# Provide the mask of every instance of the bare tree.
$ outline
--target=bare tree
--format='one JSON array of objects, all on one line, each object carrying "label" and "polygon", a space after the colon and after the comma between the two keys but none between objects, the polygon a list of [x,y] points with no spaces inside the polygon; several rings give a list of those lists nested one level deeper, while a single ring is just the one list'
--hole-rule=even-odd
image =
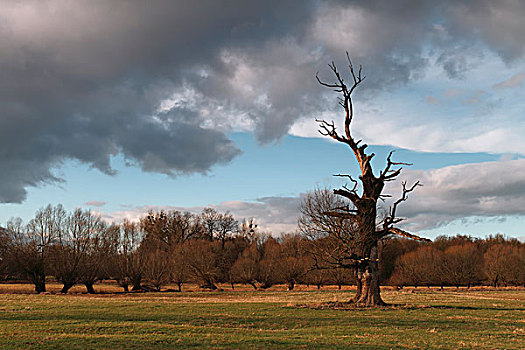
[{"label": "bare tree", "polygon": [[220,214],[217,224],[217,231],[216,238],[221,241],[222,248],[224,249],[225,244],[226,240],[232,238],[235,233],[239,232],[239,224],[237,220],[233,216],[233,215],[228,212],[224,214]]},{"label": "bare tree", "polygon": [[117,251],[112,260],[114,261],[113,276],[117,281],[117,283],[123,287],[125,291],[128,291],[130,285],[132,285],[132,290],[136,291],[142,288],[141,284],[144,277],[144,265],[146,252],[142,245],[144,234],[139,225],[135,223],[125,220],[120,227],[121,229],[118,236],[118,240]]},{"label": "bare tree", "polygon": [[350,285],[356,282],[355,281],[355,280],[350,272],[351,270],[344,268],[337,268],[328,270],[329,272],[330,282],[338,286],[338,289],[341,290],[343,285]]},{"label": "bare tree", "polygon": [[448,284],[454,285],[457,288],[462,285],[466,285],[468,289],[473,284],[481,280],[482,278],[483,257],[480,251],[476,245],[472,243],[465,244],[448,247],[444,252],[442,268],[441,270],[444,275],[444,279],[447,280]]},{"label": "bare tree", "polygon": [[259,261],[258,275],[257,279],[260,283],[260,288],[265,289],[270,287],[275,284],[280,282],[279,277],[279,266],[280,244],[272,237],[268,237],[261,245],[260,252],[261,250],[261,258]]},{"label": "bare tree", "polygon": [[88,293],[92,294],[95,293],[94,286],[96,282],[104,277],[106,273],[105,269],[109,261],[115,246],[115,237],[118,233],[119,229],[119,225],[107,225],[100,221],[98,222],[98,232],[96,232],[90,237],[86,249],[82,255],[79,266],[79,282],[85,285]]},{"label": "bare tree", "polygon": [[167,251],[163,249],[149,247],[145,255],[144,264],[144,276],[150,287],[157,291],[160,291],[162,286],[167,284],[170,279],[170,259],[169,255]]},{"label": "bare tree", "polygon": [[525,285],[525,247],[521,246],[522,247],[513,247],[511,255],[511,262],[508,270],[507,277],[508,282],[513,284],[517,286],[518,285]]},{"label": "bare tree", "polygon": [[48,251],[47,249],[49,241],[47,239],[44,244],[40,243],[39,237],[34,235],[29,235],[20,218],[10,220],[7,224],[8,239],[6,253],[6,262],[9,272],[31,281],[34,285],[36,293],[46,292],[46,286],[45,279],[48,266]]},{"label": "bare tree", "polygon": [[[151,212],[144,218],[140,219],[140,226],[145,233],[145,237],[141,244],[141,249],[145,251],[144,268],[145,277],[155,290],[160,290],[161,286],[171,281],[178,285],[178,290],[181,291],[182,284],[188,281],[189,275],[189,265],[186,259],[188,258],[186,244],[191,239],[199,239],[204,237],[208,237],[205,231],[205,227],[201,222],[201,217],[188,212],[182,213],[178,211],[171,211],[167,212],[161,211],[156,213]],[[219,227],[213,221],[213,228]]]},{"label": "bare tree", "polygon": [[[59,227],[52,249],[53,272],[57,280],[64,284],[61,293],[67,293],[69,289],[79,282],[85,277],[93,272],[93,269],[98,269],[98,265],[89,259],[89,255],[94,252],[99,244],[106,229],[106,225],[99,217],[92,214],[88,211],[77,209],[66,218]],[[92,287],[86,279],[88,291],[93,292]]]},{"label": "bare tree", "polygon": [[235,262],[232,267],[231,271],[233,277],[233,281],[237,283],[248,284],[252,286],[256,290],[258,289],[256,284],[259,271],[259,263],[261,258],[261,254],[257,246],[257,242],[252,242],[241,254]]},{"label": "bare tree", "polygon": [[187,248],[187,244],[183,243],[175,245],[171,250],[169,257],[169,263],[170,281],[176,284],[180,293],[182,290],[182,285],[188,282],[190,278],[189,265],[187,259],[188,259]]},{"label": "bare tree", "polygon": [[524,262],[525,254],[525,248],[503,243],[491,245],[484,255],[484,272],[490,283],[495,287],[497,287],[499,283],[507,286],[509,284],[519,285],[525,279],[525,266]]},{"label": "bare tree", "polygon": [[55,207],[48,205],[47,207],[39,209],[36,213],[34,218],[25,227],[21,219],[13,219],[8,222],[7,229],[9,236],[9,264],[13,270],[21,274],[34,284],[36,293],[46,292],[46,276],[49,272],[50,258],[49,260],[50,249],[56,238],[61,227],[66,219],[66,213],[61,204]]},{"label": "bare tree", "polygon": [[197,216],[188,212],[171,211],[167,212],[162,211],[158,212],[154,212],[150,211],[148,215],[140,220],[140,225],[142,229],[148,237],[158,240],[163,243],[168,247],[181,243],[193,238],[202,238],[204,228]]},{"label": "bare tree", "polygon": [[219,269],[220,274],[219,276],[220,282],[229,282],[233,290],[235,282],[234,274],[232,268],[238,258],[246,248],[249,243],[245,238],[239,236],[237,237],[232,237],[227,240],[225,244],[221,241],[220,249],[217,250],[216,257],[217,268]]},{"label": "bare tree", "polygon": [[395,263],[395,268],[390,280],[394,284],[400,286],[409,285],[417,287],[419,285],[425,285],[429,286],[438,284],[442,286],[445,281],[442,277],[441,269],[443,260],[443,253],[431,246],[421,246],[417,249],[407,253],[399,257],[398,258]]},{"label": "bare tree", "polygon": [[329,272],[328,270],[312,269],[308,269],[305,278],[305,283],[314,285],[318,288],[316,289],[321,289],[322,286],[326,285],[329,281],[329,276],[330,278]]},{"label": "bare tree", "polygon": [[0,226],[0,280],[4,280],[8,277],[9,273],[8,255],[9,253],[9,235],[7,230]]},{"label": "bare tree", "polygon": [[283,235],[281,238],[279,257],[277,265],[279,279],[288,284],[288,291],[292,291],[297,283],[301,282],[303,278],[308,270],[308,264],[309,262],[306,255],[304,238],[297,235]]},{"label": "bare tree", "polygon": [[219,288],[215,285],[218,281],[220,274],[217,262],[219,247],[217,246],[218,242],[211,242],[203,240],[193,240],[186,243],[187,251],[187,260],[190,272],[195,281],[199,283],[202,288],[213,290],[217,290]]},{"label": "bare tree", "polygon": [[221,214],[214,209],[208,207],[203,209],[202,213],[200,214],[200,218],[205,230],[206,236],[210,242],[213,240],[219,228],[219,222]]},{"label": "bare tree", "polygon": [[509,258],[511,247],[503,243],[499,243],[490,246],[484,255],[484,272],[490,283],[493,287],[497,287],[499,283],[504,283],[506,271],[509,265]]},{"label": "bare tree", "polygon": [[354,301],[360,304],[371,306],[384,304],[380,294],[378,258],[378,246],[381,239],[389,235],[398,235],[418,239],[422,239],[393,226],[402,220],[396,216],[397,208],[419,184],[419,182],[409,186],[403,182],[401,197],[392,204],[388,212],[383,219],[379,221],[377,214],[378,201],[385,198],[383,191],[386,182],[395,180],[401,172],[401,166],[408,163],[395,162],[391,159],[392,152],[387,156],[385,168],[376,175],[373,171],[371,161],[375,153],[367,153],[367,145],[354,138],[351,132],[351,125],[354,115],[352,100],[352,93],[364,80],[361,67],[356,72],[347,53],[349,71],[352,79],[351,85],[346,84],[333,62],[329,66],[335,77],[335,83],[325,83],[317,77],[318,82],[322,85],[340,93],[339,103],[345,111],[344,124],[344,133],[340,134],[336,129],[335,123],[324,120],[318,120],[321,134],[329,137],[349,147],[353,154],[360,168],[359,182],[348,174],[337,174],[336,176],[346,178],[353,185],[334,190],[335,194],[349,201],[342,206],[332,208],[323,214],[345,220],[352,223],[353,228],[347,237],[342,230],[335,238],[339,245],[345,247],[347,254],[342,264],[334,264],[344,267],[354,267],[357,283],[357,294]]}]

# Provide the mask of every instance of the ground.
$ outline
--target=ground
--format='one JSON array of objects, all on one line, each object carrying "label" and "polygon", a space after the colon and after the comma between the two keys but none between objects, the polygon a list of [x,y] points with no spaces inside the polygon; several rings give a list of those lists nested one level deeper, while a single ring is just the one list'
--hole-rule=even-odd
[{"label": "ground", "polygon": [[[217,292],[204,292],[200,291],[124,294],[81,294],[82,288],[77,286],[70,295],[54,294],[60,286],[50,285],[51,294],[40,295],[28,294],[30,287],[26,285],[0,285],[0,343],[2,349],[17,348],[166,348],[269,348],[414,349],[524,349],[525,329],[525,289],[457,291],[453,288],[442,291],[424,288],[382,291],[384,300],[398,306],[382,309],[365,309],[339,310],[314,308],[322,303],[349,300],[353,294],[352,289],[337,290],[329,288],[320,291],[303,287],[297,291],[289,292],[276,288],[268,291],[232,290]],[[99,290],[108,292],[116,289],[110,285],[98,286]]]}]

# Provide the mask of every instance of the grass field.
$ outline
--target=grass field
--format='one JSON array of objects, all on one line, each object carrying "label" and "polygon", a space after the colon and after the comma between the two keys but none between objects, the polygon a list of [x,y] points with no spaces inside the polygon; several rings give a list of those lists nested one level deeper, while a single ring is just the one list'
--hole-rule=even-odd
[{"label": "grass field", "polygon": [[409,290],[383,292],[384,300],[399,306],[383,309],[324,310],[296,306],[305,304],[314,305],[327,301],[344,301],[351,298],[352,290],[303,290],[288,292],[280,290],[260,291],[187,292],[177,293],[104,294],[90,295],[76,293],[68,295],[53,294],[37,295],[19,293],[28,290],[28,286],[0,285],[0,348],[62,348],[66,349],[89,348],[275,348],[417,349],[525,349],[525,290],[489,291],[457,291],[453,289],[442,291],[420,288],[413,292]]}]

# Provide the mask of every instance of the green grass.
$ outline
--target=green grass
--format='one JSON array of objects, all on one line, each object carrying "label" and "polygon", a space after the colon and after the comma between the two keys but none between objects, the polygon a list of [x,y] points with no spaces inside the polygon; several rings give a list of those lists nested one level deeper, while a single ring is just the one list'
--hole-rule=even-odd
[{"label": "green grass", "polygon": [[525,349],[525,291],[483,291],[457,292],[450,290],[443,292],[420,289],[415,293],[388,291],[383,292],[384,301],[407,306],[383,309],[325,310],[294,307],[298,304],[350,299],[351,291],[308,291],[292,292],[276,291],[256,292],[250,291],[129,294],[87,296],[82,294],[62,295],[0,294],[0,348],[137,348],[271,348],[422,349],[434,348],[451,349]]}]

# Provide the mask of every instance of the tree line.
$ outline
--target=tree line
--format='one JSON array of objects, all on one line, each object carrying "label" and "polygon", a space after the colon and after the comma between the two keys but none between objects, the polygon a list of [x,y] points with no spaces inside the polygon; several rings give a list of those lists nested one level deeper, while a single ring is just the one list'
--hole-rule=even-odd
[{"label": "tree line", "polygon": [[[240,222],[229,213],[220,213],[209,207],[198,214],[176,211],[151,212],[136,222],[125,221],[120,224],[109,224],[89,211],[79,209],[67,213],[61,205],[48,206],[38,211],[26,225],[18,218],[9,220],[6,228],[0,230],[0,277],[4,280],[25,280],[32,283],[37,293],[46,292],[46,281],[52,279],[62,284],[62,292],[66,294],[71,287],[82,283],[90,294],[95,292],[94,285],[101,280],[114,280],[126,291],[159,290],[168,285],[176,285],[176,291],[181,291],[186,283],[197,283],[201,288],[218,289],[218,284],[245,284],[257,289],[265,289],[277,284],[284,284],[292,291],[297,283],[320,287],[327,285],[343,286],[357,283],[352,270],[341,267],[326,269],[316,267],[316,247],[325,243],[303,234],[285,234],[278,237],[258,232],[254,219]],[[516,239],[507,239],[500,235],[483,239],[464,236],[439,237],[433,242],[423,242],[397,238],[384,239],[380,246],[379,259],[381,282],[401,287],[406,285],[467,286],[484,283],[496,286],[525,284],[525,246]]]},{"label": "tree line", "polygon": [[401,287],[406,285],[413,286],[464,286],[468,288],[473,285],[510,286],[525,285],[525,244],[514,238],[508,239],[499,234],[482,239],[461,235],[453,237],[442,236],[438,237],[432,242],[409,242],[401,240],[393,241],[386,245],[383,254],[389,256],[399,256],[395,259],[391,270],[383,270],[384,276],[389,284]]}]

